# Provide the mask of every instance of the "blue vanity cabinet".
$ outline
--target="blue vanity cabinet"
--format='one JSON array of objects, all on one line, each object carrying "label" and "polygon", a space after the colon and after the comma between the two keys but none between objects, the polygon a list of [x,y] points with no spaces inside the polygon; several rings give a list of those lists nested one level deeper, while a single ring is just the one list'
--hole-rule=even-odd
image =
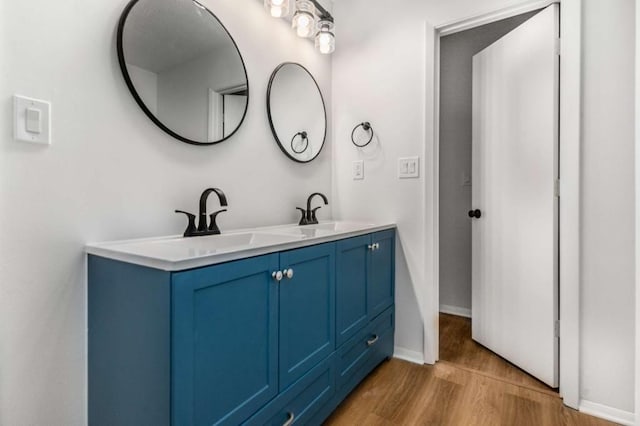
[{"label": "blue vanity cabinet", "polygon": [[280,375],[280,391],[284,390],[321,361],[329,356],[335,350],[335,243],[329,243],[280,253],[280,266],[283,271],[291,270],[293,275],[288,279],[286,273],[279,285],[280,297],[279,369]]},{"label": "blue vanity cabinet", "polygon": [[238,424],[278,394],[278,284],[272,277],[272,272],[279,269],[279,255],[274,254],[173,274],[172,335],[172,406],[173,425],[199,425]]},{"label": "blue vanity cabinet", "polygon": [[393,353],[394,319],[394,230],[390,230],[187,270],[166,271],[94,255],[88,256],[88,337],[89,369],[88,400],[89,422],[92,426],[149,425],[159,426],[278,425],[292,422],[298,425],[319,425],[377,365]]}]

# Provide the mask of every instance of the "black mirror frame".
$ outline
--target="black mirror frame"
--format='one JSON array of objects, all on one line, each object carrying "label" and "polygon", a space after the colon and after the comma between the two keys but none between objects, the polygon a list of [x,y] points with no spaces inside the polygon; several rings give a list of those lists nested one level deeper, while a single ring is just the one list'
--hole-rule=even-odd
[{"label": "black mirror frame", "polygon": [[136,90],[134,85],[128,72],[124,55],[123,40],[124,29],[128,15],[134,7],[140,0],[131,0],[124,9],[119,20],[117,31],[117,54],[120,67],[126,84],[136,102],[147,116],[154,123],[165,132],[175,138],[183,142],[194,145],[201,146],[215,145],[228,139],[234,135],[241,127],[248,113],[250,97],[249,80],[245,62],[236,42],[227,29],[213,12],[199,2],[197,3],[205,10],[219,23],[232,42],[239,56],[242,63],[247,84],[247,101],[244,113],[238,125],[234,131],[225,137],[219,140],[211,142],[201,142],[187,138],[173,131],[163,124],[148,108]]},{"label": "black mirror frame", "polygon": [[[292,160],[299,163],[307,163],[312,161],[318,157],[325,145],[328,127],[326,106],[323,94],[316,80],[309,70],[299,63],[291,62],[284,62],[276,67],[272,73],[269,82],[267,90],[267,111],[269,123],[272,133],[279,147],[284,154]],[[317,153],[314,157],[304,161],[298,159],[292,156],[284,147],[283,143],[278,137],[273,120],[271,112],[271,104],[270,106],[272,84],[279,70],[287,65],[296,65],[303,69],[310,77],[318,90],[322,103],[324,115],[324,120],[325,124],[324,129],[324,133],[321,146]]]}]

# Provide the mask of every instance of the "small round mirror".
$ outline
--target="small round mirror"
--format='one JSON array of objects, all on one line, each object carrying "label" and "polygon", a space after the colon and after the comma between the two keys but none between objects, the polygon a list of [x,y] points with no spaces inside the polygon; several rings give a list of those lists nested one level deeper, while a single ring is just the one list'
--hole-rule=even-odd
[{"label": "small round mirror", "polygon": [[319,86],[309,71],[301,65],[296,63],[283,63],[276,68],[270,78],[267,97],[267,109],[272,132],[281,150],[291,159],[302,163],[309,162],[316,158],[324,146],[326,135],[327,125],[325,105]]},{"label": "small round mirror", "polygon": [[248,103],[248,80],[244,62],[234,41],[226,29],[213,13],[196,0],[132,0],[125,9],[119,23],[117,44],[120,66],[127,84],[136,101],[153,122],[166,132],[178,139],[187,143],[207,145],[220,142],[228,138],[239,128],[245,117]]}]

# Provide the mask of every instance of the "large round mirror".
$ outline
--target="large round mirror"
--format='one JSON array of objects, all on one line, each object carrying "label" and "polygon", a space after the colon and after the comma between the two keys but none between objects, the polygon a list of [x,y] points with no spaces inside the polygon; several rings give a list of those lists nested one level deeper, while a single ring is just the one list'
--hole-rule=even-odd
[{"label": "large round mirror", "polygon": [[325,141],[327,125],[325,105],[319,86],[309,71],[300,64],[292,63],[283,63],[276,68],[270,78],[267,97],[267,107],[270,124],[273,134],[281,150],[290,158],[298,162],[309,162],[316,158],[322,149]]},{"label": "large round mirror", "polygon": [[125,9],[119,23],[117,44],[119,61],[126,82],[137,103],[155,124],[179,140],[193,144],[214,144],[229,138],[240,126],[245,117],[248,103],[248,79],[243,60],[235,42],[216,16],[196,0],[132,0]]}]

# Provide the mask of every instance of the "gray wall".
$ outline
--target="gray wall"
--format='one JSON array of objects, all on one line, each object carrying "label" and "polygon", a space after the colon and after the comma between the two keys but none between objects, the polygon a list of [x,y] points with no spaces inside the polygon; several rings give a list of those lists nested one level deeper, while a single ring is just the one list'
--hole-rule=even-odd
[{"label": "gray wall", "polygon": [[460,312],[470,314],[471,304],[471,222],[466,213],[471,209],[472,105],[472,57],[537,13],[535,11],[441,38],[440,87],[441,91],[440,106],[440,256],[440,306],[446,310],[454,308]]}]

